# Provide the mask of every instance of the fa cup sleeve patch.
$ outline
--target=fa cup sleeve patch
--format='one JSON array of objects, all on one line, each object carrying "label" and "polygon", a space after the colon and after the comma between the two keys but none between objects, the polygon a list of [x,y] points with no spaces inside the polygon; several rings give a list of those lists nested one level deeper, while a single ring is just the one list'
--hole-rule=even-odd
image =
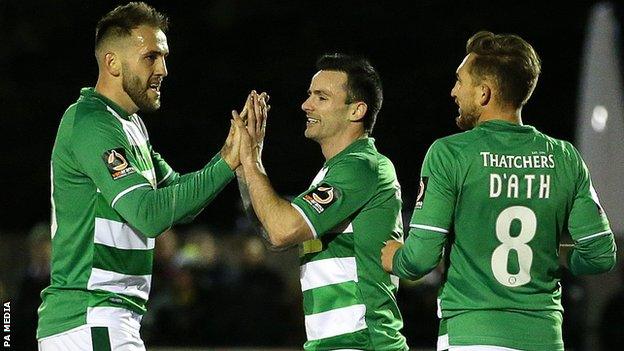
[{"label": "fa cup sleeve patch", "polygon": [[304,200],[314,208],[316,212],[321,213],[330,206],[337,201],[337,200],[341,195],[340,190],[329,185],[323,183],[318,186],[303,196],[303,200]]},{"label": "fa cup sleeve patch", "polygon": [[127,160],[125,150],[122,148],[117,148],[106,151],[102,156],[105,164],[113,179],[116,180],[124,177],[130,174],[135,173],[135,169],[131,166]]},{"label": "fa cup sleeve patch", "polygon": [[428,181],[428,177],[421,177],[420,180],[418,193],[415,206],[415,209],[421,209],[423,206],[423,202],[424,202],[427,185]]}]

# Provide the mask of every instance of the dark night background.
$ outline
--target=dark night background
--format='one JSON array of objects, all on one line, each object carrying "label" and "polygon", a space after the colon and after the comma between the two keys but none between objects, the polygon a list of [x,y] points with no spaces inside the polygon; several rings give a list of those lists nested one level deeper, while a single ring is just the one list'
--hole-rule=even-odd
[{"label": "dark night background", "polygon": [[[201,2],[150,1],[152,5],[169,15],[171,23],[168,39],[171,53],[168,59],[169,76],[164,81],[161,111],[143,116],[155,147],[177,171],[184,172],[198,169],[218,151],[226,135],[231,109],[240,109],[248,91],[254,89],[268,91],[272,98],[265,157],[266,167],[277,189],[284,194],[296,194],[305,189],[323,161],[319,146],[303,137],[305,119],[300,107],[315,69],[315,60],[322,53],[340,51],[366,55],[378,69],[383,79],[385,100],[374,133],[379,149],[394,161],[407,205],[412,206],[421,160],[433,139],[458,131],[454,123],[456,107],[449,95],[454,81],[454,71],[463,58],[466,39],[479,29],[517,33],[532,43],[543,59],[543,73],[533,96],[523,113],[524,121],[555,137],[572,140],[574,131],[579,64],[590,1],[565,5],[561,2],[488,2],[416,1],[412,2],[318,1],[241,1],[221,0]],[[0,231],[17,232],[49,217],[49,158],[59,120],[65,109],[76,100],[81,87],[95,85],[97,69],[92,51],[95,24],[100,17],[119,2],[95,1],[13,1],[1,0],[0,11],[0,100],[2,104],[2,204]],[[223,225],[231,225],[237,211],[237,188],[232,184],[198,219],[210,223],[216,216]]]},{"label": "dark night background", "polygon": [[[265,165],[277,192],[286,195],[295,195],[304,190],[324,162],[318,144],[304,138],[305,119],[301,107],[319,55],[329,52],[346,52],[367,56],[380,73],[384,86],[384,103],[374,131],[378,149],[394,162],[403,191],[404,205],[407,211],[413,207],[421,161],[429,145],[437,138],[457,132],[454,120],[458,109],[450,97],[456,68],[465,55],[465,41],[480,29],[518,34],[530,42],[542,58],[542,73],[535,92],[523,112],[523,121],[554,137],[574,141],[580,63],[589,11],[594,1],[306,1],[213,0],[201,2],[181,1],[146,1],[170,17],[168,71],[162,90],[162,108],[156,113],[142,115],[155,148],[178,172],[198,170],[220,149],[229,127],[230,110],[240,108],[250,89],[270,92],[272,109],[269,117],[264,156]],[[54,1],[0,0],[0,117],[2,131],[0,157],[2,170],[1,183],[0,236],[20,241],[35,223],[50,220],[49,160],[58,123],[65,109],[77,99],[81,87],[95,85],[97,69],[93,53],[94,28],[99,18],[122,1]],[[238,189],[233,181],[196,221],[224,230],[234,227],[240,215]],[[616,6],[620,23],[624,23],[623,6],[618,2]],[[12,265],[4,258],[1,265]]]}]

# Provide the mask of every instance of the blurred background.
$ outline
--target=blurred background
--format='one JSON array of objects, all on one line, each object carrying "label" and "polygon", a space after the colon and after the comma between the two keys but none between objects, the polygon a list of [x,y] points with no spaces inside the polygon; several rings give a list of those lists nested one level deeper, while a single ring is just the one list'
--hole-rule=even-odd
[{"label": "blurred background", "polygon": [[[380,72],[384,85],[384,103],[373,134],[379,150],[394,162],[402,188],[405,221],[409,220],[414,203],[421,163],[426,150],[435,139],[457,132],[454,120],[458,109],[450,97],[456,69],[465,54],[465,41],[478,30],[517,33],[531,43],[542,58],[543,70],[535,92],[524,110],[523,121],[554,137],[572,141],[581,151],[591,171],[593,181],[622,248],[624,212],[624,48],[623,41],[624,5],[617,1],[363,1],[209,0],[201,2],[146,1],[170,17],[168,75],[162,88],[162,107],[158,112],[142,115],[156,150],[180,173],[199,169],[220,149],[229,128],[230,110],[240,109],[251,88],[271,93],[271,108],[264,154],[265,165],[276,190],[288,198],[305,190],[324,161],[318,145],[304,138],[305,116],[301,110],[317,56],[330,51],[366,55]],[[11,340],[16,350],[35,350],[36,307],[40,304],[39,292],[49,283],[49,159],[58,123],[65,109],[77,99],[81,87],[95,85],[97,69],[93,53],[94,28],[99,18],[121,2],[74,0],[56,1],[0,0],[0,95],[1,147],[0,294],[3,302],[11,301]],[[237,186],[233,181],[193,224],[175,227],[157,240],[152,294],[141,332],[148,347],[300,348],[305,339],[296,249],[280,253],[269,252],[253,233],[241,208]],[[623,349],[624,299],[621,258],[616,270],[596,277],[572,277],[564,273],[564,337],[568,350]],[[405,322],[404,333],[413,349],[434,349],[436,338],[435,296],[441,280],[438,271],[417,282],[402,282],[398,298]]]}]

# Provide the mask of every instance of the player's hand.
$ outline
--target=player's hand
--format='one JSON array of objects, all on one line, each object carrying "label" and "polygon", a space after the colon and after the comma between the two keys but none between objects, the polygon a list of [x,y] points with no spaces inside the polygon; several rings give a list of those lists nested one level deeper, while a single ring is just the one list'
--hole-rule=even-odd
[{"label": "player's hand", "polygon": [[267,118],[268,118],[268,112],[270,109],[270,105],[268,105],[269,95],[265,92],[259,94],[254,90],[252,90],[248,97],[244,108],[240,115],[245,123],[250,136],[252,145],[259,156],[261,152],[265,135]]},{"label": "player's hand", "polygon": [[241,135],[242,135],[241,130],[235,127],[234,120],[231,120],[231,125],[228,136],[220,152],[221,156],[228,165],[231,170],[235,170],[241,164],[240,159]]},{"label": "player's hand", "polygon": [[258,159],[258,154],[254,150],[254,146],[252,140],[244,121],[240,116],[236,110],[232,111],[233,122],[234,122],[233,126],[237,132],[240,136],[240,140],[239,155],[241,164],[245,167],[251,167],[257,163]]},{"label": "player's hand", "polygon": [[382,265],[385,271],[392,274],[393,265],[393,261],[396,251],[401,248],[403,244],[397,241],[393,240],[388,240],[385,244],[381,251],[381,257]]}]

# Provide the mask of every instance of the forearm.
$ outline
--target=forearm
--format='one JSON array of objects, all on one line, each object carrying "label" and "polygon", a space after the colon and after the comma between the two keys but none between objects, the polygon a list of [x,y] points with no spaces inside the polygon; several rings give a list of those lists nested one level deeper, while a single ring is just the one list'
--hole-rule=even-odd
[{"label": "forearm", "polygon": [[396,251],[393,259],[392,272],[401,278],[413,280],[418,279],[430,272],[438,265],[442,257],[443,250],[446,239],[445,235],[438,233],[434,233],[418,229],[412,229],[408,238],[402,248]]},{"label": "forearm", "polygon": [[258,163],[253,165],[245,165],[244,169],[246,184],[254,211],[258,219],[268,235],[268,239],[273,246],[281,247],[297,243],[301,241],[309,231],[304,221],[301,216],[292,206],[288,201],[282,198],[276,193],[262,168]]},{"label": "forearm", "polygon": [[148,237],[155,237],[176,223],[198,213],[217,195],[234,176],[228,165],[217,155],[214,159],[201,170],[182,177],[175,183],[160,189],[153,189],[149,187],[141,187],[133,190],[121,197],[114,207],[130,225],[134,227]]},{"label": "forearm", "polygon": [[614,239],[613,234],[607,234],[591,240],[577,242],[568,257],[568,266],[572,274],[576,275],[604,273],[610,270],[615,266],[616,260],[616,245]]},{"label": "forearm", "polygon": [[[178,175],[172,183],[171,181],[171,185],[185,182],[189,179],[195,177],[206,168],[212,167],[215,163],[222,159],[216,156],[201,170],[192,172],[181,175],[182,176]],[[176,222],[176,223],[183,224],[192,222],[204,209],[204,207],[200,207],[197,211],[193,212]]]},{"label": "forearm", "polygon": [[264,228],[262,224],[253,209],[250,196],[248,187],[245,179],[245,175],[243,167],[239,167],[236,171],[236,176],[242,203],[245,212],[252,225],[253,228],[256,233],[271,244],[271,241],[267,232]]}]

